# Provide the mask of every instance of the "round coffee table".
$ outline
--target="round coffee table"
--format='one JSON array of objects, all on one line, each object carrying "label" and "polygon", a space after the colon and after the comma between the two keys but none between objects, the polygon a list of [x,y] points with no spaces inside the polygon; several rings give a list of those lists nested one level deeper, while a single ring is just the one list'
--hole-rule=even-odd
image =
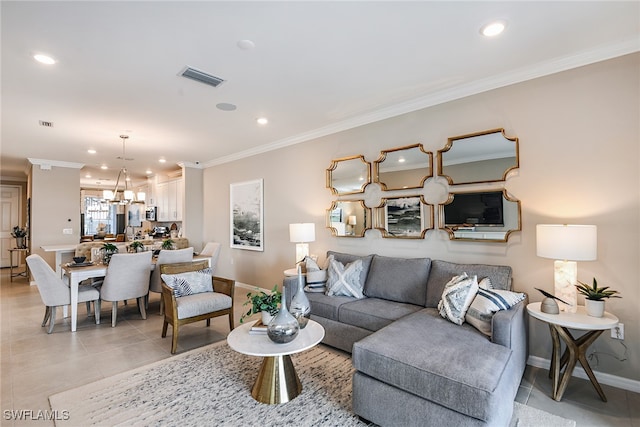
[{"label": "round coffee table", "polygon": [[294,367],[290,355],[307,350],[315,346],[323,339],[325,331],[321,324],[309,319],[307,326],[299,331],[298,336],[291,342],[284,344],[277,344],[270,340],[266,334],[249,334],[253,322],[236,327],[227,337],[227,343],[234,351],[251,356],[263,357],[262,364],[257,378],[252,388],[252,397],[261,403],[275,404],[288,402],[300,394],[302,386]]}]

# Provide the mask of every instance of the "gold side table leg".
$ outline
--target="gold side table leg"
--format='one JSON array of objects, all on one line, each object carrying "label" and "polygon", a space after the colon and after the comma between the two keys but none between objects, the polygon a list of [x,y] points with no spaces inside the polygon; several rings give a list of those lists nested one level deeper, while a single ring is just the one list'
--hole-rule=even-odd
[{"label": "gold side table leg", "polygon": [[300,394],[302,386],[294,367],[293,363],[289,355],[282,356],[264,357],[257,379],[252,389],[252,395],[254,399],[262,403],[271,404],[285,403],[291,400]]}]

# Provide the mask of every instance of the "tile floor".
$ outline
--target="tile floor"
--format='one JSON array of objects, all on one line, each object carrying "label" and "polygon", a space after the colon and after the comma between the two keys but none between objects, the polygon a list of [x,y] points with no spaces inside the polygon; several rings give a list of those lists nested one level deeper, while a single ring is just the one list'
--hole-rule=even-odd
[{"label": "tile floor", "polygon": [[[49,335],[40,325],[45,310],[35,286],[29,286],[25,278],[10,282],[8,269],[1,269],[0,274],[0,377],[1,381],[0,408],[2,412],[0,426],[38,425],[43,427],[54,425],[49,421],[8,421],[9,410],[49,410],[48,396],[55,393],[91,382],[159,360],[170,357],[170,337],[160,338],[162,319],[159,315],[159,296],[152,294],[147,320],[142,320],[134,303],[120,309],[116,328],[110,327],[111,303],[105,303],[102,312],[102,324],[96,327],[93,318],[86,318],[84,306],[79,307],[78,331],[72,334],[67,319],[57,321],[53,334]],[[550,398],[550,383],[547,370],[528,367],[523,378],[516,401],[567,418],[576,420],[578,427],[607,426],[640,427],[640,394],[603,385],[609,403],[602,402],[588,381],[576,378],[572,379],[562,401],[556,402]],[[203,322],[185,326],[181,330],[178,352],[182,352],[225,339],[228,332],[228,319],[224,317],[212,320],[210,329],[205,327]],[[237,287],[235,313],[237,322],[243,310],[242,302],[248,290]]]}]

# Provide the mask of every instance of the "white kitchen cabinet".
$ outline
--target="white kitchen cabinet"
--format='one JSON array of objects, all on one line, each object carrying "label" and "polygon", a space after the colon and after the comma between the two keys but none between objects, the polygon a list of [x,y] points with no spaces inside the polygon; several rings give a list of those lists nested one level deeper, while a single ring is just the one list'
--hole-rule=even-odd
[{"label": "white kitchen cabinet", "polygon": [[170,181],[156,185],[155,194],[156,203],[158,210],[158,221],[182,221],[182,215],[183,193],[181,180],[176,180],[174,181]]}]

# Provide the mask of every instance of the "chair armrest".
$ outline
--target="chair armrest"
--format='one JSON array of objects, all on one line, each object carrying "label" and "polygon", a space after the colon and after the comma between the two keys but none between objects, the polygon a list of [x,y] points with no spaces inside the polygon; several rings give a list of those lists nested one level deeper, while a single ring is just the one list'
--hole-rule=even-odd
[{"label": "chair armrest", "polygon": [[221,293],[230,296],[233,301],[235,286],[235,280],[214,276],[213,277],[213,287],[215,292]]}]

